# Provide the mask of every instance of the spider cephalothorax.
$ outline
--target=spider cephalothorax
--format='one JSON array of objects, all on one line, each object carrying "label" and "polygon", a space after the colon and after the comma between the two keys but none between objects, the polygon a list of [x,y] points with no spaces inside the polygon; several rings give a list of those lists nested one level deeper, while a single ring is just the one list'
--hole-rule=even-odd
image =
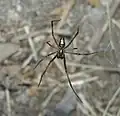
[{"label": "spider cephalothorax", "polygon": [[58,58],[63,59],[64,57],[64,52],[65,42],[65,38],[61,38],[59,42],[59,49],[57,53],[57,58],[60,59]]}]

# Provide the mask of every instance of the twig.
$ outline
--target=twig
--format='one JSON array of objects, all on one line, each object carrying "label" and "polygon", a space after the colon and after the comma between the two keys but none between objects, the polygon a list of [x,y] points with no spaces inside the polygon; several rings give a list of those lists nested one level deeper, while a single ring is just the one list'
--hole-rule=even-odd
[{"label": "twig", "polygon": [[106,67],[93,65],[88,65],[75,63],[67,62],[67,65],[70,65],[71,67],[71,65],[76,67],[89,68],[90,68],[94,70],[98,70],[109,71],[116,72],[120,72],[120,69],[118,68]]},{"label": "twig", "polygon": [[[97,109],[102,113],[104,113],[104,111],[100,106],[96,106]],[[108,116],[114,116],[108,112],[105,114]]]},{"label": "twig", "polygon": [[[28,39],[29,36],[32,37],[36,37],[42,35],[46,35],[51,34],[51,28],[48,28],[48,29],[36,31],[29,33],[29,35],[28,34],[24,34],[17,37],[18,40],[24,40]],[[58,35],[69,36],[73,35],[72,34],[69,30],[65,29],[64,30],[60,29],[56,29],[54,33]],[[14,37],[13,39],[15,39]]]},{"label": "twig", "polygon": [[[80,79],[80,76],[88,78],[90,78],[90,75],[86,73],[94,72],[93,71],[93,69],[89,69],[89,70],[79,72],[71,74],[69,74],[70,78],[71,78],[71,80],[76,78],[79,77]],[[65,80],[65,76],[66,78],[65,74],[63,77],[62,75],[62,79]]]},{"label": "twig", "polygon": [[5,90],[6,95],[7,107],[8,116],[11,116],[11,108],[10,97],[10,93],[8,89]]},{"label": "twig", "polygon": [[[91,45],[93,49],[97,49],[96,48],[100,42],[105,32],[107,31],[108,27],[108,21],[106,21],[102,29],[102,31],[98,30],[98,33],[97,31],[91,42],[90,41],[90,46],[89,44],[88,48],[91,48]],[[112,18],[115,13],[117,8],[119,7],[120,1],[120,0],[116,0],[116,1],[112,8],[110,12],[110,17]],[[97,40],[97,41],[96,42],[96,40]]]},{"label": "twig", "polygon": [[[112,19],[111,18],[109,5],[110,4],[106,3],[106,7],[108,19],[108,24],[109,32],[109,36],[110,44],[112,49],[112,53],[114,53],[112,56],[112,60],[113,62],[114,60],[116,67],[118,63],[117,62],[117,54],[116,56],[117,52],[115,45],[115,42],[113,41],[115,41],[112,36]],[[110,62],[112,63],[111,60]],[[109,59],[108,60],[109,62]]]},{"label": "twig", "polygon": [[108,103],[107,107],[106,107],[104,112],[103,115],[103,116],[107,116],[106,115],[108,111],[108,110],[113,102],[116,98],[120,92],[120,87],[119,87],[111,99]]},{"label": "twig", "polygon": [[95,81],[99,79],[100,78],[96,76],[88,79],[77,81],[79,80],[75,81],[72,81],[72,85],[75,86],[81,87],[80,86],[85,84],[88,83]]},{"label": "twig", "polygon": [[63,14],[60,21],[57,26],[57,29],[59,29],[64,25],[67,18],[70,12],[70,11],[74,5],[75,4],[75,0],[69,0],[68,3],[66,3],[64,7],[65,7],[64,10]]},{"label": "twig", "polygon": [[[22,68],[24,68],[30,63],[34,56],[32,53],[23,63],[21,67]],[[36,52],[37,52],[42,48],[38,48],[37,50],[36,48]]]},{"label": "twig", "polygon": [[[29,36],[28,37],[28,41],[32,51],[32,53],[34,57],[35,61],[39,60],[38,59],[37,54],[34,43],[31,37]],[[30,32],[30,27],[26,26],[24,28],[26,33],[29,35]]]},{"label": "twig", "polygon": [[83,114],[86,114],[84,115],[89,116],[89,113],[87,109],[83,107],[79,102],[77,105],[77,113],[78,115],[76,116],[80,116],[80,113],[78,113],[78,110],[81,110]]},{"label": "twig", "polygon": [[115,24],[120,30],[120,23],[114,19],[112,19],[112,23]]},{"label": "twig", "polygon": [[81,98],[81,102],[82,101],[84,106],[90,111],[93,116],[97,116],[97,115],[90,104],[88,103],[83,94],[79,93],[79,97]]},{"label": "twig", "polygon": [[55,87],[52,91],[44,101],[41,106],[43,109],[47,106],[55,93],[59,91],[60,88],[59,87]]},{"label": "twig", "polygon": [[116,116],[120,116],[120,107],[119,109]]},{"label": "twig", "polygon": [[[81,80],[77,81],[79,80],[73,81],[71,82],[73,86],[79,87],[79,90],[81,86],[87,83],[88,83],[98,80],[100,78],[97,76],[92,77],[87,79]],[[56,85],[58,85],[60,87],[68,87],[68,83],[64,83],[66,84],[62,83],[58,82],[60,81],[52,80],[53,83],[52,84],[50,79],[51,78],[47,79],[47,82],[49,80],[51,84],[50,83],[51,87],[52,87]],[[73,77],[72,74],[71,76]]]}]

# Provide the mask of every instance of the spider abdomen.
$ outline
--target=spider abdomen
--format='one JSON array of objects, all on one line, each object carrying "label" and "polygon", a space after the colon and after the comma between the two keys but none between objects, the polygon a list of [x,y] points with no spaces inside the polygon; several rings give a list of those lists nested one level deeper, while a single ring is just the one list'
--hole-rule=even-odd
[{"label": "spider abdomen", "polygon": [[57,58],[60,59],[58,58],[63,59],[64,57],[64,51],[63,50],[59,50],[57,54]]}]

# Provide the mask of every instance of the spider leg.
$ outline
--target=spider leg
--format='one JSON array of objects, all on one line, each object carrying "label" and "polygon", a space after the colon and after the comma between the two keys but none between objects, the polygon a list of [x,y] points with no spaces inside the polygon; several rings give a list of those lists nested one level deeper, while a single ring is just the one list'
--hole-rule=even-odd
[{"label": "spider leg", "polygon": [[50,41],[45,42],[51,47],[57,49],[57,48],[50,43],[48,42]]},{"label": "spider leg", "polygon": [[77,48],[73,48],[73,50],[79,49]]},{"label": "spider leg", "polygon": [[45,70],[43,72],[40,79],[38,86],[39,87],[42,81],[42,79],[45,73],[50,65],[55,59],[57,57],[57,53],[50,61],[47,66]]},{"label": "spider leg", "polygon": [[67,52],[71,51],[70,52],[73,50],[77,50],[79,48],[74,48],[70,49],[66,49],[69,50]]},{"label": "spider leg", "polygon": [[33,69],[34,70],[43,60],[49,56],[50,56],[56,53],[58,51],[54,52],[51,53],[46,56],[43,57],[45,58],[40,59],[35,65]]},{"label": "spider leg", "polygon": [[64,49],[65,49],[70,46],[70,45],[76,37],[78,35],[79,31],[79,27],[78,26],[77,31],[73,37],[68,44],[69,45],[66,45]]},{"label": "spider leg", "polygon": [[69,54],[78,55],[91,55],[97,53],[99,52],[97,52],[85,53],[79,53],[75,52],[77,53],[73,52],[69,52],[65,51],[65,53]]},{"label": "spider leg", "polygon": [[82,102],[76,91],[73,86],[69,77],[66,64],[66,61],[65,54],[63,59],[64,61],[64,65],[65,73],[66,73],[69,84],[74,93],[80,102]]},{"label": "spider leg", "polygon": [[59,20],[52,20],[51,22],[52,32],[52,36],[54,40],[54,42],[55,42],[57,46],[59,46],[57,42],[54,34],[53,23],[56,21],[61,21]]}]

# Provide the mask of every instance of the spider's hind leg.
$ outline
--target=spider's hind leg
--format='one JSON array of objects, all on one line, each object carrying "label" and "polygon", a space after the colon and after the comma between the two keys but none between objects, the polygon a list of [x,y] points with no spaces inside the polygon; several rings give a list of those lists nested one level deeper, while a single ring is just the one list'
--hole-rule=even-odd
[{"label": "spider's hind leg", "polygon": [[66,64],[66,59],[64,54],[63,62],[64,60],[64,65],[65,73],[66,73],[69,84],[72,90],[80,102],[82,102],[79,96],[73,86],[69,77]]},{"label": "spider's hind leg", "polygon": [[47,70],[50,65],[55,59],[57,56],[56,54],[49,62],[47,66],[41,75],[41,76],[38,86],[39,87],[42,81],[42,79]]},{"label": "spider's hind leg", "polygon": [[57,52],[53,52],[51,53],[46,56],[43,56],[45,57],[39,60],[38,61],[35,65],[33,69],[34,71],[38,65],[46,58],[49,56],[50,56],[56,53]]}]

